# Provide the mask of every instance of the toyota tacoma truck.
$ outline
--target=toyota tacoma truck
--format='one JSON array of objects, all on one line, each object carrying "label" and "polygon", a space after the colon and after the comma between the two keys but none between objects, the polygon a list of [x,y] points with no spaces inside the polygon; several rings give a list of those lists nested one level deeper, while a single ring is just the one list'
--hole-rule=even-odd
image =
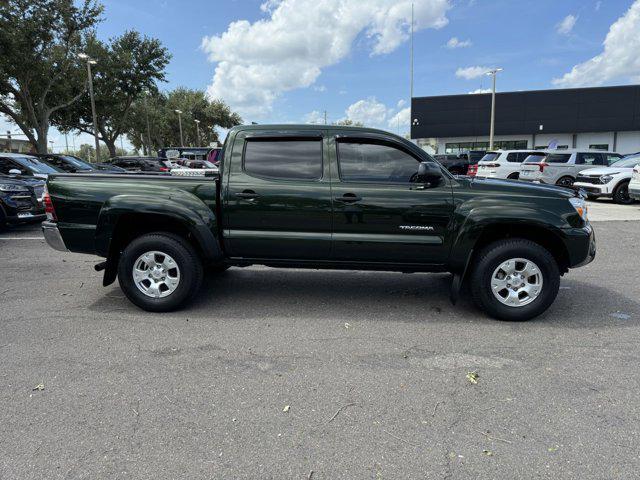
[{"label": "toyota tacoma truck", "polygon": [[159,312],[177,309],[198,294],[205,269],[220,272],[230,267],[244,267],[257,264],[270,267],[452,273],[451,299],[454,303],[465,283],[469,286],[474,303],[492,317],[504,320],[527,320],[544,312],[557,296],[561,274],[590,262],[595,257],[595,241],[582,194],[565,188],[522,183],[516,181],[455,177],[414,143],[393,134],[373,129],[335,126],[254,125],[231,128],[223,147],[219,172],[200,177],[129,175],[54,174],[49,177],[44,202],[49,220],[42,225],[47,243],[58,250],[98,255],[106,259],[95,267],[104,271],[103,286],[117,280],[128,299],[144,310]]}]

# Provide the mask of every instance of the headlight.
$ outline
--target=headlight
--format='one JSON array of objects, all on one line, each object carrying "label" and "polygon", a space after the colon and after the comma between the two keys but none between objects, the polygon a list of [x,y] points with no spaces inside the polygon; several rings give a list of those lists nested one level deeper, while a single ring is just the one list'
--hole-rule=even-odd
[{"label": "headlight", "polygon": [[588,211],[586,203],[584,199],[575,197],[569,199],[569,201],[583,220],[587,222],[588,218],[587,215]]},{"label": "headlight", "polygon": [[0,191],[7,192],[28,192],[29,190],[27,187],[19,185],[11,184],[0,184]]},{"label": "headlight", "polygon": [[603,175],[599,178],[601,183],[604,184],[609,183],[613,178],[612,174],[607,174],[609,175]]}]

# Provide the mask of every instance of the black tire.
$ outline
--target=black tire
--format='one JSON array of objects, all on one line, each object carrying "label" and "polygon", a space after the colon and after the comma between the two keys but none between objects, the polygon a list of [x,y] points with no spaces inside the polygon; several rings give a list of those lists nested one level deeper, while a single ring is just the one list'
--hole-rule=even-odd
[{"label": "black tire", "polygon": [[205,269],[207,274],[208,273],[215,274],[219,274],[223,273],[228,270],[231,266],[224,264],[214,264],[212,265],[208,265]]},{"label": "black tire", "polygon": [[[154,232],[137,238],[127,245],[120,258],[118,266],[118,278],[121,289],[132,303],[145,310],[155,312],[164,312],[174,310],[190,301],[198,294],[203,278],[203,268],[202,263],[193,246],[182,237],[170,233],[160,232]],[[155,298],[145,295],[137,286],[134,280],[132,271],[134,264],[139,257],[148,251],[158,251],[171,256],[175,261],[180,273],[180,279],[175,291],[162,298]]]},{"label": "black tire", "polygon": [[593,201],[597,200],[599,197],[600,196],[589,194],[587,194],[587,199]]},{"label": "black tire", "polygon": [[519,178],[519,173],[517,172],[515,172],[511,174],[507,177],[507,179],[518,180]]},{"label": "black tire", "polygon": [[0,231],[4,231],[7,227],[6,217],[4,213],[0,207]]},{"label": "black tire", "polygon": [[566,188],[572,187],[575,180],[573,177],[569,176],[564,176],[560,178],[559,178],[556,183],[557,186],[568,187]]},{"label": "black tire", "polygon": [[628,205],[634,203],[634,199],[630,197],[628,189],[630,181],[625,181],[616,186],[613,193],[613,201],[617,204],[621,204]]},{"label": "black tire", "polygon": [[[509,321],[524,321],[529,320],[543,313],[554,301],[559,291],[560,279],[559,269],[555,258],[544,248],[538,244],[524,239],[507,239],[494,242],[483,248],[476,256],[477,261],[470,278],[471,294],[475,304],[493,318]],[[491,291],[491,278],[495,270],[505,261],[516,258],[520,258],[532,261],[537,265],[542,276],[542,291],[531,303],[521,306],[508,306],[501,303]]]}]

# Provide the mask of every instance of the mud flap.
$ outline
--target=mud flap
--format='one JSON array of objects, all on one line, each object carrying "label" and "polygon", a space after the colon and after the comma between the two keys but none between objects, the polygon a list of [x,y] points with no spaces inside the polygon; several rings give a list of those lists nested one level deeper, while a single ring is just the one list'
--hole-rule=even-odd
[{"label": "mud flap", "polygon": [[450,300],[454,306],[457,302],[464,280],[466,276],[471,259],[473,256],[473,248],[469,253],[464,268],[461,272],[454,273],[450,291]]}]

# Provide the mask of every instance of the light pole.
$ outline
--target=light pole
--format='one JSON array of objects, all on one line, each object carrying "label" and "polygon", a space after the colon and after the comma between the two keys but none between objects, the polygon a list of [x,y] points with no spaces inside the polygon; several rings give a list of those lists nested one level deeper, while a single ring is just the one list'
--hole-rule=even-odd
[{"label": "light pole", "polygon": [[[144,103],[145,113],[147,136],[147,154],[151,156],[151,146],[150,125],[148,111],[148,106],[147,97],[149,92],[146,92],[144,98]],[[144,140],[142,143],[143,143],[144,146]]]},{"label": "light pole", "polygon": [[200,120],[196,119],[194,121],[196,124],[196,140],[197,144],[196,147],[200,146],[200,139],[199,124],[201,123]]},{"label": "light pole", "polygon": [[82,53],[78,55],[79,59],[86,61],[91,104],[92,112],[94,134],[96,157],[96,162],[98,162],[100,157],[99,150],[99,140],[98,135],[97,116],[96,111],[92,76],[91,65],[97,64],[97,61],[88,56],[87,54]]},{"label": "light pole", "polygon": [[49,142],[51,146],[50,148],[50,152],[48,153],[54,153],[53,149],[54,145],[54,141],[52,140],[49,141]]},{"label": "light pole", "polygon": [[495,113],[495,105],[496,83],[496,79],[497,73],[503,70],[502,68],[495,68],[490,70],[485,74],[492,76],[493,86],[492,90],[491,111],[490,129],[489,144],[489,150],[493,150],[494,146],[494,135]]},{"label": "light pole", "polygon": [[180,142],[180,146],[184,148],[183,133],[181,119],[181,114],[183,113],[181,110],[177,109],[175,111],[178,115],[179,122]]}]

